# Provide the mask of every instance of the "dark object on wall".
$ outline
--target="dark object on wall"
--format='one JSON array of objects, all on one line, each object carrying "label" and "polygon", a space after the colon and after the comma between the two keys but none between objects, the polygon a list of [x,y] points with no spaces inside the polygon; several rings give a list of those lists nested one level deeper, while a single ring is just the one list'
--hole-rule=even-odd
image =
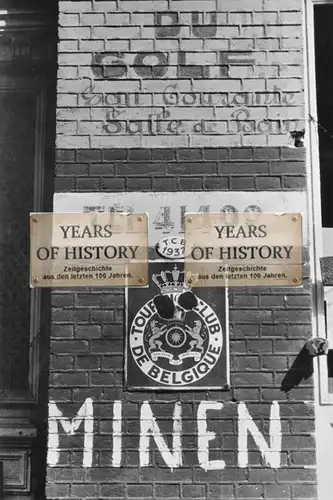
[{"label": "dark object on wall", "polygon": [[289,392],[292,388],[296,387],[304,380],[308,379],[313,373],[313,356],[310,356],[309,352],[305,344],[294,361],[293,365],[291,367],[282,381],[281,386],[281,392]]},{"label": "dark object on wall", "polygon": [[157,311],[158,315],[163,319],[169,320],[174,319],[183,320],[187,311],[194,309],[198,303],[196,296],[190,291],[182,293],[175,301],[170,297],[166,295],[158,295],[154,297],[153,301]]},{"label": "dark object on wall", "polygon": [[290,132],[290,134],[294,142],[294,146],[297,147],[304,147],[304,144],[305,130],[302,130],[298,131],[294,131]]},{"label": "dark object on wall", "polygon": [[164,319],[172,319],[174,315],[175,309],[174,303],[172,299],[168,296],[156,295],[153,300],[156,309],[160,317]]},{"label": "dark object on wall", "polygon": [[333,286],[333,256],[331,257],[326,257],[320,258],[321,276],[322,274],[322,282],[324,286]]},{"label": "dark object on wall", "polygon": [[308,352],[310,356],[314,357],[327,354],[328,350],[328,343],[326,339],[320,337],[316,337],[308,341],[305,345],[305,347]]}]

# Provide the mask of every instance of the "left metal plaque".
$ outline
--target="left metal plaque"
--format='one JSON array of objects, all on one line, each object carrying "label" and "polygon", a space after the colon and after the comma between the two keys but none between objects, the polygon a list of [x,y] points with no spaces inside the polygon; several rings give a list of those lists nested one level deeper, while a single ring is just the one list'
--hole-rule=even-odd
[{"label": "left metal plaque", "polygon": [[148,286],[148,217],[146,213],[30,213],[30,287],[78,287],[83,286],[128,287],[135,287]]}]

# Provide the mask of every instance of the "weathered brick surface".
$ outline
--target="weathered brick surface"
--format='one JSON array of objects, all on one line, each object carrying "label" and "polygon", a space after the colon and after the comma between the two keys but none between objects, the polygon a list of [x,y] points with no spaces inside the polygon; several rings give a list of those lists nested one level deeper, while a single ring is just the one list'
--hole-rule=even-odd
[{"label": "weathered brick surface", "polygon": [[168,1],[122,0],[115,2],[95,1],[61,1],[59,5],[58,134],[57,141],[58,148],[162,148],[166,147],[193,148],[213,145],[226,146],[281,146],[290,144],[290,131],[304,129],[302,20],[301,1],[283,2],[276,5],[270,0],[204,1],[172,0]]},{"label": "weathered brick surface", "polygon": [[[312,379],[303,380],[292,390],[285,379],[304,343],[311,335],[311,287],[307,280],[303,289],[278,289],[238,288],[229,294],[231,392],[201,391],[172,393],[126,392],[123,388],[124,367],[123,322],[124,292],[93,289],[59,290],[53,292],[53,319],[51,355],[50,397],[67,418],[73,418],[87,398],[92,398],[94,407],[94,429],[92,463],[88,468],[82,468],[84,440],[83,424],[71,437],[59,425],[60,454],[57,466],[49,467],[47,494],[50,499],[69,497],[88,498],[222,498],[265,498],[269,499],[294,498],[315,498],[316,480],[314,470],[305,470],[304,466],[314,464],[315,444],[313,435],[314,423]],[[195,149],[107,150],[100,151],[58,150],[59,165],[80,165],[79,160],[88,165],[88,172],[94,172],[94,165],[98,166],[99,190],[138,189],[168,190],[207,189],[226,190],[235,188],[268,189],[261,180],[279,179],[281,190],[285,179],[296,175],[305,180],[304,149],[294,149],[291,155],[285,148]],[[149,465],[141,468],[138,449],[140,432],[140,410],[144,401],[148,401],[167,443],[171,447],[172,417],[175,402],[180,400],[182,407],[182,466],[171,471],[152,441]],[[279,403],[282,437],[279,468],[269,467],[252,438],[248,438],[248,461],[246,467],[240,467],[238,445],[239,421],[238,417],[239,405],[244,402],[256,426],[269,445],[270,411],[273,400]],[[224,460],[225,468],[205,471],[199,466],[197,414],[199,405],[203,400],[223,402],[222,411],[211,411],[207,421],[208,429],[217,434],[209,446],[211,460]],[[122,401],[122,450],[120,467],[113,467],[114,438],[113,413],[115,400]],[[86,189],[77,182],[83,179],[80,173],[73,178],[77,192]],[[57,170],[57,178],[64,178],[62,170]],[[74,476],[66,475],[69,467]]]},{"label": "weathered brick surface", "polygon": [[222,191],[231,189],[239,191],[248,190],[257,191],[280,190],[306,190],[306,174],[304,148],[294,148],[290,151],[285,148],[201,148],[199,149],[166,149],[160,150],[152,149],[132,150],[106,149],[102,151],[57,149],[56,186],[58,192],[79,191],[121,191],[125,189],[132,191],[144,190],[167,191],[188,190],[193,189]]},{"label": "weathered brick surface", "polygon": [[[55,186],[56,192],[191,191],[233,191],[237,197],[240,191],[297,191],[306,189],[305,149],[291,147],[290,131],[304,128],[303,93],[302,16],[300,0],[169,0],[61,1],[59,5],[58,123]],[[313,386],[311,377],[300,380],[293,388],[290,379],[296,357],[311,334],[311,285],[306,267],[304,288],[236,288],[229,293],[230,391],[133,392],[124,390],[124,294],[122,290],[95,289],[54,290],[52,294],[53,313],[50,364],[50,396],[65,423],[58,422],[59,439],[58,456],[49,455],[46,496],[50,499],[209,499],[316,499]],[[144,401],[148,402],[168,447],[172,450],[173,414],[176,401],[182,405],[182,466],[170,469],[151,438],[148,464],[140,464],[140,414]],[[241,442],[243,404],[269,448],[278,434],[270,415],[274,401],[278,404],[282,436],[279,464],[268,463],[253,436],[248,436],[245,464]],[[202,401],[223,404],[223,408],[207,412],[209,460],[219,461],[213,470],[204,470],[199,453],[201,438],[197,416]],[[88,399],[92,400],[94,416],[92,428],[92,455],[87,457],[87,433],[83,422],[71,423]],[[121,443],[114,419],[115,401],[122,402]],[[136,58],[141,52],[156,60],[152,64]],[[244,61],[236,64],[232,58],[237,56]],[[203,3],[206,14],[202,23]]]}]

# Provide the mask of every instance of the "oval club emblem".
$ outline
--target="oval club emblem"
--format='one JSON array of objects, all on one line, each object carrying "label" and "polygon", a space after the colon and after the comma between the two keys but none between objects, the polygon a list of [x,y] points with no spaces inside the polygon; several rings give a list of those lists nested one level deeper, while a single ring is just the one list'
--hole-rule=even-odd
[{"label": "oval club emblem", "polygon": [[160,274],[152,274],[152,281],[160,288],[160,293],[142,306],[133,318],[129,334],[129,346],[131,354],[138,368],[156,384],[160,385],[178,387],[194,384],[208,375],[218,362],[223,349],[223,333],[221,324],[214,310],[203,300],[195,295],[188,286],[185,277],[185,272],[179,270],[175,264],[173,270],[162,270]]},{"label": "oval club emblem", "polygon": [[185,254],[185,241],[183,237],[179,236],[171,236],[161,239],[156,245],[156,250],[159,255],[164,258],[169,259],[180,259],[184,258]]}]

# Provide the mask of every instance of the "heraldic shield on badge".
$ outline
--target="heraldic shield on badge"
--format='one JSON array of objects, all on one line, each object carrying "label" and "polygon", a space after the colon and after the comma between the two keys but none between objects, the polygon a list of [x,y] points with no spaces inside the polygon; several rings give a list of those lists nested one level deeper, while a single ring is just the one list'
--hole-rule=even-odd
[{"label": "heraldic shield on badge", "polygon": [[224,288],[191,288],[196,276],[188,276],[184,271],[183,261],[164,261],[150,261],[150,280],[148,289],[126,289],[126,358],[125,362],[126,384],[128,389],[180,390],[227,389],[229,381],[227,323],[226,318],[227,304],[226,306],[227,294]]}]

